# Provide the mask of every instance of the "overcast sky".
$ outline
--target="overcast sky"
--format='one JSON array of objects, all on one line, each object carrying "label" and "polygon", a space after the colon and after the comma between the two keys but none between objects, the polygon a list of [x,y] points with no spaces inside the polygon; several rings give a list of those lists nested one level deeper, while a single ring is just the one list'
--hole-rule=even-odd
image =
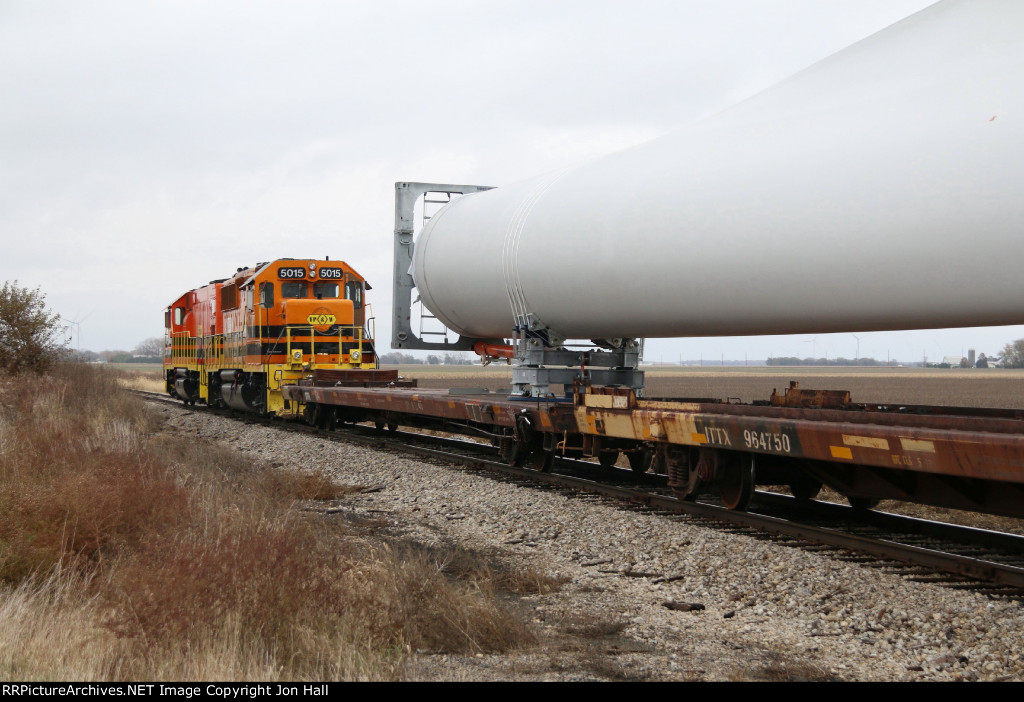
[{"label": "overcast sky", "polygon": [[[405,180],[502,185],[646,140],[723,108],[932,3],[928,0],[523,0],[345,1],[282,1],[0,0],[0,278],[45,291],[51,308],[80,325],[82,349],[128,348],[162,332],[162,310],[182,292],[261,260],[311,256],[344,259],[371,280],[382,347],[389,339],[394,181]],[[892,357],[907,361],[959,354],[971,346],[993,354],[1024,332],[1022,327],[995,329],[724,339],[657,340],[648,343],[648,360],[826,355]]]}]

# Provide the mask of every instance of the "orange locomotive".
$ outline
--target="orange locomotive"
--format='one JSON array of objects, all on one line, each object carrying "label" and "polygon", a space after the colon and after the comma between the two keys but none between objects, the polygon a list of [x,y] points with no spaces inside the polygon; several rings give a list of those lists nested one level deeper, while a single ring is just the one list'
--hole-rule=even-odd
[{"label": "orange locomotive", "polygon": [[371,330],[373,319],[364,303],[366,281],[343,261],[304,259],[281,259],[237,271],[233,276],[187,292],[170,305],[165,312],[165,342],[164,365],[168,393],[190,404],[200,403],[262,413],[290,416],[300,410],[281,396],[281,386],[293,383],[317,370],[370,370],[378,367]]}]

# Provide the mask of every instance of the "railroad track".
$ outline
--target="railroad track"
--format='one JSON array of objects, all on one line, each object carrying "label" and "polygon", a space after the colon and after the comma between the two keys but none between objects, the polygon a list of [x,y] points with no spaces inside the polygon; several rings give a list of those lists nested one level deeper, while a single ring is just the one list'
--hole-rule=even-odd
[{"label": "railroad track", "polygon": [[[747,513],[729,510],[711,501],[686,501],[673,497],[660,476],[638,476],[631,471],[578,460],[560,458],[549,473],[511,466],[496,460],[491,445],[409,431],[384,431],[365,425],[341,425],[330,434],[303,424],[262,420],[287,430],[309,433],[328,440],[349,441],[451,463],[473,471],[486,470],[506,480],[529,485],[544,485],[573,494],[600,495],[626,508],[652,511],[669,518],[823,553],[840,560],[855,562],[898,574],[907,579],[980,592],[991,596],[1024,599],[1024,537],[1004,533],[880,512],[856,510],[847,506],[758,491]],[[163,394],[133,391],[152,401],[182,404]],[[243,415],[246,421],[260,420],[256,415]]]}]

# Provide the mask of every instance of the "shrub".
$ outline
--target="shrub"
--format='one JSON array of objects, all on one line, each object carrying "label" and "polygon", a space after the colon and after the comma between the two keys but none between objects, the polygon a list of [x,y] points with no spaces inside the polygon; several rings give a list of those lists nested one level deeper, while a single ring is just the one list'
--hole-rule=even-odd
[{"label": "shrub", "polygon": [[50,313],[45,306],[45,296],[38,289],[32,290],[20,287],[14,282],[6,281],[0,289],[0,369],[12,372],[45,370],[57,359],[61,348],[57,340],[60,319],[59,315]]},{"label": "shrub", "polygon": [[1024,368],[1024,339],[1019,339],[1006,345],[1002,352],[1002,366],[1008,368]]}]

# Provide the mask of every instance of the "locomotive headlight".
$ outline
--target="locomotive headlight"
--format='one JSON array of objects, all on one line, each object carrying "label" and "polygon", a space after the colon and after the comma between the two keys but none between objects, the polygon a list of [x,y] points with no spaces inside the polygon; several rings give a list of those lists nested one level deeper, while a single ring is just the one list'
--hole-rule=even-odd
[{"label": "locomotive headlight", "polygon": [[302,351],[297,349],[292,352],[292,356],[295,362],[301,362],[302,358]]},{"label": "locomotive headlight", "polygon": [[353,349],[350,353],[350,357],[351,361],[356,362],[360,360],[361,356],[361,352],[357,349]]}]

